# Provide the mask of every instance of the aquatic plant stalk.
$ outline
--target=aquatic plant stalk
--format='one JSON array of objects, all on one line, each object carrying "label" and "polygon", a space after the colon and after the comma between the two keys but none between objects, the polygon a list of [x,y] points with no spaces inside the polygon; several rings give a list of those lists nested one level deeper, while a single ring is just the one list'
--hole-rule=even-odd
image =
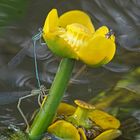
[{"label": "aquatic plant stalk", "polygon": [[68,84],[70,79],[74,64],[75,59],[64,58],[62,59],[57,72],[54,80],[50,89],[48,97],[34,120],[34,121],[30,129],[29,134],[29,138],[33,140],[39,139],[41,138],[43,133],[46,132],[48,127],[51,123],[52,122],[55,115],[58,107],[62,99]]}]

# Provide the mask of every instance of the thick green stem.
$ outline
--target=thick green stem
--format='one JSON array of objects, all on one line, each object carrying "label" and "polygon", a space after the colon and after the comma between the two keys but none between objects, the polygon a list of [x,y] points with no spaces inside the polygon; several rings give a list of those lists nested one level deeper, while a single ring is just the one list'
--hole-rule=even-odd
[{"label": "thick green stem", "polygon": [[69,80],[70,79],[74,64],[74,60],[73,59],[63,58],[61,62],[57,72],[54,80],[50,89],[48,97],[43,106],[40,110],[35,119],[31,127],[29,134],[29,138],[33,140],[40,139],[43,133],[46,132],[48,127],[51,123],[52,122],[55,115],[58,107],[62,99],[68,84]]}]

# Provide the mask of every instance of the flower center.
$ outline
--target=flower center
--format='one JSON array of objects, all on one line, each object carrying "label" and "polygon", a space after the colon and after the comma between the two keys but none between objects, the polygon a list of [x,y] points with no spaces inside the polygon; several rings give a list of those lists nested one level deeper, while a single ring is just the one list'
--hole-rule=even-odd
[{"label": "flower center", "polygon": [[88,28],[82,25],[77,23],[72,23],[74,24],[67,25],[65,34],[61,35],[62,38],[66,41],[67,41],[68,44],[76,51],[78,51],[80,47],[84,46],[85,44],[92,34]]}]

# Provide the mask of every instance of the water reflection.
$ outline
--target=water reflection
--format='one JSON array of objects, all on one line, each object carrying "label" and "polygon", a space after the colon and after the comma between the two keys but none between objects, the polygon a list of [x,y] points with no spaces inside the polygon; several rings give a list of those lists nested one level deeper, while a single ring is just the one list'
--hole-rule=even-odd
[{"label": "water reflection", "polygon": [[1,68],[0,71],[0,80],[6,81],[4,82],[12,86],[19,87],[26,87],[28,86],[26,82],[29,81],[31,80],[29,79],[33,79],[34,75],[33,77],[33,74],[28,71],[20,69],[13,69],[15,70],[11,69],[8,69],[8,67],[3,67],[5,68]]},{"label": "water reflection", "polygon": [[30,91],[8,91],[10,92],[6,91],[8,92],[3,91],[5,92],[0,92],[0,105],[10,104],[10,103],[18,101],[19,98],[29,94],[32,92]]},{"label": "water reflection", "polygon": [[118,63],[119,64],[111,62],[106,65],[102,67],[104,67],[104,68],[111,71],[120,73],[121,72],[127,72],[131,70],[130,66],[124,65],[125,64],[122,65]]}]

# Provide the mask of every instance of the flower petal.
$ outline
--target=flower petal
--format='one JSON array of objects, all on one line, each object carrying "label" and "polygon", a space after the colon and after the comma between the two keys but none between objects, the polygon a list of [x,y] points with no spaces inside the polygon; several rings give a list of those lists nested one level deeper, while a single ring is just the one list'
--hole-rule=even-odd
[{"label": "flower petal", "polygon": [[55,54],[61,57],[65,57],[70,58],[78,59],[77,55],[75,51],[73,49],[67,42],[67,41],[64,40],[64,39],[57,36],[53,36],[53,38],[44,40],[48,43],[47,44],[49,49]]},{"label": "flower petal", "polygon": [[48,33],[50,33],[56,30],[56,29],[58,25],[58,17],[57,10],[56,9],[52,9],[49,13],[45,21],[44,28],[43,26],[43,31],[45,35]]},{"label": "flower petal", "polygon": [[94,27],[89,16],[85,13],[79,10],[73,10],[68,12],[67,12],[60,16],[59,21],[59,26],[61,26],[65,28],[67,25],[74,23],[78,23],[83,25],[89,29],[91,33],[94,33],[95,31]]},{"label": "flower petal", "polygon": [[48,128],[48,132],[55,135],[56,136],[62,138],[64,140],[80,140],[80,136],[77,129],[70,123],[62,120],[60,120],[58,121],[53,124]]},{"label": "flower petal", "polygon": [[87,140],[84,130],[82,128],[78,128],[78,131],[81,137],[81,140]]},{"label": "flower petal", "polygon": [[65,103],[60,103],[59,107],[58,108],[57,113],[58,117],[60,115],[71,115],[75,112],[76,108],[73,106],[69,104]]},{"label": "flower petal", "polygon": [[101,26],[103,27],[98,28],[94,34],[95,38],[97,36],[105,36],[105,33],[106,35],[109,31],[109,29],[105,26]]},{"label": "flower petal", "polygon": [[115,43],[111,40],[101,36],[97,36],[97,37],[91,39],[88,44],[80,48],[78,52],[78,55],[81,60],[87,64],[93,66],[99,65],[99,63],[105,64],[110,61],[113,57],[114,56],[116,47],[115,48]]},{"label": "flower petal", "polygon": [[121,135],[121,131],[116,129],[109,129],[111,130],[107,130],[102,133],[95,138],[94,140],[112,140],[116,138]]},{"label": "flower petal", "polygon": [[95,110],[91,112],[90,115],[90,119],[96,123],[98,125],[105,130],[106,129],[118,129],[120,126],[120,121],[113,116],[108,114],[109,113],[104,112],[100,110]]},{"label": "flower petal", "polygon": [[[95,31],[97,32],[95,32],[93,37],[101,36],[105,37],[106,34],[109,33],[109,30],[107,26],[102,26]],[[112,41],[115,41],[115,36],[113,35],[111,35],[110,38]]]}]

